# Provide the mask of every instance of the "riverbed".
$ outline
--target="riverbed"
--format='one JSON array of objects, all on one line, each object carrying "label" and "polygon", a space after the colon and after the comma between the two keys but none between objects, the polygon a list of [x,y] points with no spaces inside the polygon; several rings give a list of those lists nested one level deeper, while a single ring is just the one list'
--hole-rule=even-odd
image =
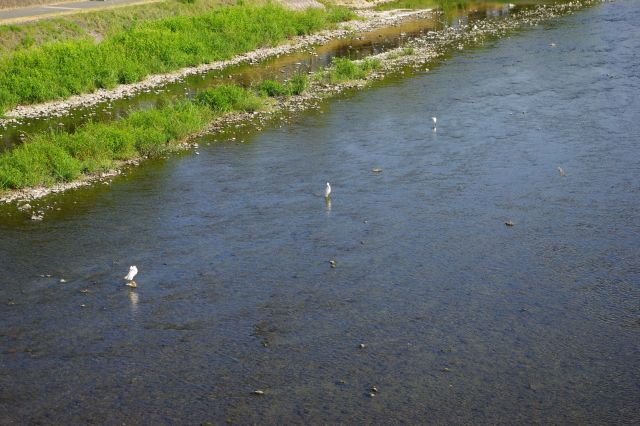
[{"label": "riverbed", "polygon": [[[148,161],[110,182],[48,197],[46,220],[34,223],[10,206],[0,207],[0,424],[151,424],[250,423],[629,424],[640,422],[640,268],[639,168],[640,112],[640,5],[632,0],[604,4],[453,55],[429,71],[387,78],[365,91],[347,93],[314,109],[295,113],[260,131],[242,127],[200,139],[198,152]],[[122,278],[134,263],[140,270],[135,291],[125,287]],[[330,204],[321,196],[326,180],[334,187]],[[437,131],[432,130],[431,116],[438,117]]]}]

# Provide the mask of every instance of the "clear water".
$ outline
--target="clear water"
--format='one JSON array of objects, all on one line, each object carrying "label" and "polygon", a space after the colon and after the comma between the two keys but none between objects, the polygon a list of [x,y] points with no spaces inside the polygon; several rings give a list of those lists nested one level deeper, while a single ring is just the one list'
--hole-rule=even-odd
[{"label": "clear water", "polygon": [[[189,154],[146,163],[111,183],[48,197],[45,221],[34,223],[10,206],[0,210],[0,424],[167,424],[232,423],[637,424],[640,420],[640,184],[640,75],[640,3],[622,0],[593,8],[474,50],[466,50],[430,72],[386,81],[371,90],[349,94],[258,132],[242,129],[201,140],[200,155]],[[139,266],[138,289],[129,291],[122,279],[131,264]],[[330,209],[320,194],[329,180],[334,190]],[[430,116],[438,116],[438,131],[431,131]]]}]

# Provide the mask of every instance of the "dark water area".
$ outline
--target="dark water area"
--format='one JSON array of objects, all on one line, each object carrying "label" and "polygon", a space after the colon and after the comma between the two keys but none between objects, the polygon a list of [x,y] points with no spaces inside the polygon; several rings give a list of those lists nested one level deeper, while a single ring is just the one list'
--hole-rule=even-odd
[{"label": "dark water area", "polygon": [[[44,222],[32,222],[12,205],[0,209],[0,424],[249,424],[402,423],[419,424],[638,424],[640,420],[640,81],[640,3],[633,0],[605,4],[460,54],[428,72],[386,80],[370,90],[348,94],[258,131],[244,127],[201,139],[198,156],[192,153],[144,163],[111,183],[48,197]],[[139,267],[138,288],[130,291],[122,279],[131,264]],[[333,185],[332,203],[326,204],[321,194],[327,180]],[[431,116],[438,116],[437,132],[431,131]]]},{"label": "dark water area", "polygon": [[[103,102],[87,107],[74,108],[65,115],[33,118],[22,118],[17,122],[0,129],[0,152],[19,145],[30,135],[45,131],[65,130],[73,132],[79,126],[90,121],[99,122],[106,122],[121,118],[136,110],[159,107],[168,103],[187,98],[192,99],[199,91],[225,83],[235,83],[248,87],[266,79],[286,80],[296,73],[310,73],[327,67],[334,57],[345,57],[356,60],[402,46],[413,38],[419,37],[430,31],[437,31],[447,27],[484,19],[498,19],[522,8],[532,6],[532,2],[524,3],[512,8],[505,4],[479,1],[464,2],[465,8],[452,8],[428,18],[417,19],[404,22],[398,25],[364,33],[355,33],[350,37],[339,39],[301,51],[268,59],[257,64],[243,64],[205,73],[192,75],[154,89],[149,89],[125,98]],[[413,9],[434,8],[433,2],[412,4]]]}]

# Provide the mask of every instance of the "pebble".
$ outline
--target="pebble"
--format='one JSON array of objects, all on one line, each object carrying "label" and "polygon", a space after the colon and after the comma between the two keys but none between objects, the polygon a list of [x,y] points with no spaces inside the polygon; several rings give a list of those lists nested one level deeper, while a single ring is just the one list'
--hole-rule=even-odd
[{"label": "pebble", "polygon": [[66,283],[67,282],[66,279],[62,278],[58,281],[61,283]]}]

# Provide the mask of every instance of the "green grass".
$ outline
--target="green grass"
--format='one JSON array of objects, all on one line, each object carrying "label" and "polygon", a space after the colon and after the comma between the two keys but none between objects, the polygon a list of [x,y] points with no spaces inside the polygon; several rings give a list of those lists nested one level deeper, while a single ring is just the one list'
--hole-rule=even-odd
[{"label": "green grass", "polygon": [[55,132],[38,134],[24,144],[0,155],[0,189],[24,188],[70,181],[84,174],[106,170],[113,166],[114,161],[149,156],[154,156],[171,149],[178,142],[188,135],[201,129],[214,115],[208,107],[189,102],[180,102],[163,108],[144,111],[134,112],[125,119],[112,123],[88,124],[78,129],[75,133]]},{"label": "green grass", "polygon": [[[136,82],[151,74],[166,72],[181,68],[230,58],[238,54],[264,46],[275,45],[292,36],[308,34],[331,26],[340,20],[352,18],[353,13],[344,8],[310,9],[303,11],[293,11],[269,3],[263,6],[240,5],[207,11],[191,16],[179,16],[141,22],[107,36],[100,44],[88,38],[60,41],[19,50],[0,58],[0,112],[21,104],[30,104],[68,97],[72,95],[91,92],[99,88],[111,88],[118,84]],[[71,25],[68,31],[75,31]]]},{"label": "green grass", "polygon": [[224,113],[234,111],[252,112],[260,109],[265,106],[264,100],[252,91],[236,85],[224,84],[199,93],[195,99],[198,104],[207,106],[215,112]]},{"label": "green grass", "polygon": [[82,13],[24,23],[19,25],[0,25],[0,57],[28,47],[35,47],[61,41],[72,41],[80,39],[86,39],[91,41],[103,39],[129,29],[141,23],[178,16],[195,16],[223,6],[234,4],[233,0],[198,0],[192,4],[185,4],[177,0],[166,0],[161,2],[108,9]]},{"label": "green grass", "polygon": [[[269,79],[249,89],[236,85],[224,84],[199,92],[193,101],[184,101],[158,108],[133,112],[126,118],[108,123],[89,123],[81,126],[74,132],[58,131],[35,134],[21,145],[0,154],[0,190],[18,189],[71,181],[81,176],[110,169],[119,161],[136,158],[157,156],[174,149],[185,138],[203,129],[213,118],[235,112],[251,112],[267,108],[271,104],[267,97],[280,96],[284,97],[302,94],[309,84],[305,74],[297,74],[284,84]],[[369,59],[356,62],[345,59],[336,58],[329,69],[316,75],[324,79],[341,81],[363,79],[380,66],[379,61]]]},{"label": "green grass", "polygon": [[296,73],[287,84],[287,89],[290,95],[298,95],[302,93],[307,89],[308,85],[308,80],[307,76],[301,73]]},{"label": "green grass", "polygon": [[194,101],[185,101],[159,108],[133,112],[127,118],[109,123],[90,123],[82,126],[74,132],[50,132],[37,134],[21,145],[0,155],[0,190],[24,188],[70,181],[82,175],[107,170],[113,167],[116,161],[144,157],[154,157],[171,150],[187,136],[200,130],[213,118],[231,112],[252,112],[267,107],[268,103],[258,92],[235,85],[225,84],[200,92]]},{"label": "green grass", "polygon": [[257,86],[257,90],[262,96],[275,97],[293,95],[298,95],[304,92],[308,86],[308,80],[307,76],[301,73],[296,73],[289,81],[284,84],[274,80],[264,80]]},{"label": "green grass", "polygon": [[283,96],[288,93],[287,89],[284,84],[274,80],[263,80],[257,87],[258,92],[265,96],[274,97]]},{"label": "green grass", "polygon": [[331,65],[327,71],[319,74],[320,78],[326,78],[329,82],[334,83],[355,80],[365,79],[371,72],[380,68],[381,64],[379,60],[368,58],[364,60],[356,62],[346,58],[342,58],[334,57]]}]

